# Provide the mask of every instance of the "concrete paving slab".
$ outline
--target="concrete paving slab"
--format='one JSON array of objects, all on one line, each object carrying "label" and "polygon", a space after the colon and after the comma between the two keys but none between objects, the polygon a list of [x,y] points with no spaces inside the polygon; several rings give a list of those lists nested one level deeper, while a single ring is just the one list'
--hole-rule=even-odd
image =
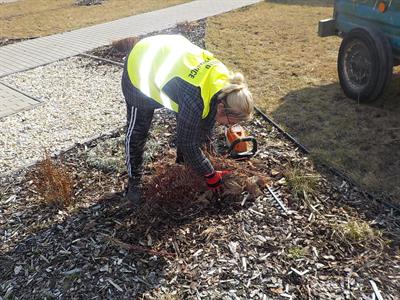
[{"label": "concrete paving slab", "polygon": [[32,98],[4,84],[0,82],[0,118],[9,115],[19,112],[23,110],[29,109],[41,103],[40,101]]}]

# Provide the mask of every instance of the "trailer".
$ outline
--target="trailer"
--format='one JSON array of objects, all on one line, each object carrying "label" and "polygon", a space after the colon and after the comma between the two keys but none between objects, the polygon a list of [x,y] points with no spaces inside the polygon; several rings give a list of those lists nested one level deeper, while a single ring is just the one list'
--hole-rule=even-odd
[{"label": "trailer", "polygon": [[364,103],[372,102],[381,96],[391,79],[393,72],[393,66],[400,65],[400,0],[335,0],[334,6],[333,17],[319,22],[318,33],[320,37],[336,35],[343,38],[341,44],[338,55],[337,65],[340,84],[344,92],[348,97]]}]

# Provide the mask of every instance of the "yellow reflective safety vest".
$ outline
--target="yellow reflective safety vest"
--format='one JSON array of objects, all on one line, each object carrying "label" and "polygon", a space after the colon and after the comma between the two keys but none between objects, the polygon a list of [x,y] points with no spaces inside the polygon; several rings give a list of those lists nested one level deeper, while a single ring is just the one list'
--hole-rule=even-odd
[{"label": "yellow reflective safety vest", "polygon": [[214,57],[212,53],[193,44],[181,35],[157,35],[140,40],[131,51],[128,57],[127,66],[128,75],[130,80],[134,86],[147,96],[155,100],[165,107],[179,113],[179,105],[174,100],[169,98],[163,91],[163,87],[173,78],[178,77],[195,86],[200,88],[204,106],[202,118],[206,118],[210,110],[210,103],[213,96],[227,84],[229,76],[229,72],[225,65]]}]

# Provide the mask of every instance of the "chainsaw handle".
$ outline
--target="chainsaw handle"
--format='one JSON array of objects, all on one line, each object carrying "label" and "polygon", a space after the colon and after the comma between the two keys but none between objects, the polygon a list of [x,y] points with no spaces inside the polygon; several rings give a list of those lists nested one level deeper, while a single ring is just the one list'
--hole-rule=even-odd
[{"label": "chainsaw handle", "polygon": [[[234,159],[247,158],[255,155],[257,151],[257,140],[252,136],[246,136],[248,137],[239,138],[233,141],[230,146],[228,152]],[[244,152],[240,153],[237,153],[233,150],[236,145],[242,142],[251,142],[253,145],[251,151]]]}]

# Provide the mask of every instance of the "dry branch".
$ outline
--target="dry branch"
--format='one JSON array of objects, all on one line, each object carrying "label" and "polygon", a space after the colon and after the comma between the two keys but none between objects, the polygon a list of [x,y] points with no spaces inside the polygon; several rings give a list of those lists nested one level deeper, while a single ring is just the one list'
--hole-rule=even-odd
[{"label": "dry branch", "polygon": [[152,255],[174,258],[177,254],[165,251],[163,251],[152,250],[141,246],[133,245],[123,242],[120,240],[110,236],[106,234],[102,234],[108,241],[128,251],[130,251],[138,253],[146,253]]}]

